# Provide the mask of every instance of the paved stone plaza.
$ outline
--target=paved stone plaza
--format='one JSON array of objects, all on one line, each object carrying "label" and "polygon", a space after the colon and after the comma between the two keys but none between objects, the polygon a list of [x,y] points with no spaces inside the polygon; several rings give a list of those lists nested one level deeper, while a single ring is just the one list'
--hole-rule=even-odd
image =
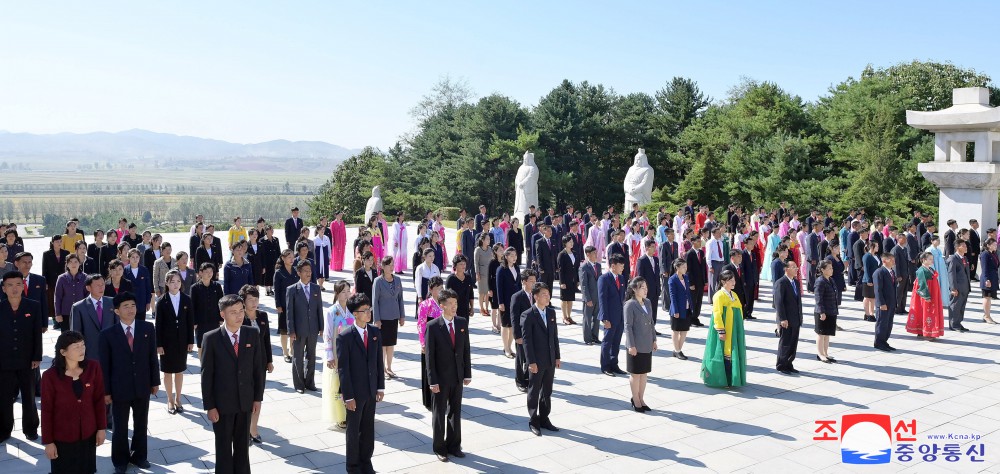
[{"label": "paved stone plaza", "polygon": [[[993,439],[1000,433],[1000,406],[995,385],[1000,379],[996,356],[998,327],[981,322],[981,299],[975,289],[967,317],[968,334],[949,332],[937,342],[922,341],[904,332],[905,316],[897,316],[890,343],[899,350],[888,354],[872,349],[874,324],[861,320],[860,304],[847,295],[840,319],[843,330],[833,337],[830,352],[840,363],[827,365],[815,359],[811,295],[805,298],[806,321],[795,366],[802,374],[787,377],[774,370],[777,341],[768,283],[763,286],[755,315],[760,319],[746,322],[749,385],[730,391],[706,388],[698,378],[706,328],[691,328],[685,350],[688,362],[671,358],[669,336],[660,338],[646,397],[652,412],[642,415],[631,410],[627,377],[606,377],[598,370],[599,346],[584,346],[581,326],[559,326],[563,365],[557,372],[551,421],[562,431],[535,437],[528,429],[524,394],[517,391],[512,380],[513,361],[504,357],[500,337],[491,333],[488,318],[472,317],[473,380],[464,393],[463,424],[465,458],[439,463],[430,449],[430,416],[420,403],[419,351],[410,279],[407,275],[407,322],[401,330],[394,368],[402,379],[387,381],[385,400],[377,407],[374,467],[381,472],[688,472],[859,472],[859,467],[841,463],[838,441],[814,441],[817,420],[837,420],[844,414],[877,413],[890,415],[894,427],[899,420],[916,420],[916,445],[932,444],[925,435],[982,435],[980,441],[961,441],[961,461],[947,462],[941,452],[935,461],[923,461],[920,451],[908,462],[900,462],[894,449],[891,464],[865,468],[872,472],[1000,472],[1000,454]],[[290,366],[281,360],[278,338],[274,334],[275,372],[268,376],[260,424],[264,445],[250,448],[254,472],[273,474],[292,472],[343,472],[345,435],[320,420],[320,393],[296,394],[292,388]],[[210,472],[214,465],[214,437],[201,405],[198,364],[192,356],[184,388],[187,412],[169,416],[163,392],[150,405],[150,460],[154,472]],[[42,445],[25,441],[18,422],[0,457],[0,473],[47,472]],[[109,441],[98,449],[99,472],[112,472]],[[27,242],[39,270],[44,242],[35,238]],[[984,444],[983,462],[972,463],[966,453],[971,445]],[[47,332],[44,368],[49,367],[56,334]],[[168,234],[164,241],[187,242],[186,234]],[[272,298],[261,300],[274,321]],[[448,233],[449,255],[453,255],[454,236]],[[324,293],[325,306],[331,305],[332,293]],[[574,319],[581,319],[577,302]]]}]

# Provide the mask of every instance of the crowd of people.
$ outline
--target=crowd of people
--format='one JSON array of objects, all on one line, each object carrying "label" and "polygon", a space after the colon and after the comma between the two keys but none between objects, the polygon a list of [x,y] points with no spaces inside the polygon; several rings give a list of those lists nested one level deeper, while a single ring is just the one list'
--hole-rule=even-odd
[{"label": "crowd of people", "polygon": [[[257,428],[267,373],[274,371],[271,336],[278,335],[281,358],[291,365],[296,392],[321,391],[316,382],[317,344],[321,343],[322,418],[345,435],[348,472],[373,472],[374,420],[387,381],[399,377],[393,370],[394,351],[410,305],[420,346],[422,402],[432,414],[433,451],[441,461],[461,456],[461,409],[464,388],[472,379],[469,318],[486,317],[513,368],[510,374],[518,390],[525,392],[530,432],[558,431],[550,418],[553,383],[561,362],[558,325],[572,326],[575,302],[580,301],[582,343],[602,346],[594,369],[609,377],[628,375],[631,407],[637,412],[652,411],[643,397],[659,339],[669,325],[673,358],[683,361],[686,337],[691,328],[707,327],[700,376],[707,386],[729,388],[747,384],[745,320],[752,320],[762,286],[771,286],[777,372],[794,375],[805,296],[812,293],[817,361],[833,364],[830,348],[848,286],[864,307],[863,320],[875,322],[873,349],[889,352],[894,314],[907,314],[906,331],[929,340],[944,336],[944,309],[950,330],[965,332],[964,314],[973,281],[980,281],[986,323],[1000,280],[995,228],[982,237],[975,219],[962,229],[951,219],[941,239],[932,218],[918,212],[902,226],[855,210],[840,219],[813,210],[803,217],[784,203],[771,211],[730,206],[721,222],[713,211],[689,201],[672,213],[663,208],[653,217],[637,205],[621,215],[615,211],[532,209],[527,216],[490,216],[484,204],[472,218],[460,211],[453,256],[448,256],[442,212],[429,212],[419,221],[412,244],[402,212],[390,224],[376,211],[349,244],[342,212],[306,227],[296,207],[284,224],[284,249],[264,218],[248,230],[236,216],[226,235],[230,258],[223,263],[223,244],[213,225],[196,215],[187,250],[176,251],[159,233],[141,232],[124,217],[115,229],[94,231],[89,243],[75,220],[51,239],[38,275],[14,224],[6,226],[0,248],[3,293],[0,314],[0,441],[12,436],[14,400],[20,396],[24,437],[42,442],[53,472],[95,472],[97,448],[112,431],[112,462],[117,473],[132,465],[148,469],[146,432],[150,398],[164,386],[169,414],[184,413],[183,382],[192,351],[200,358],[202,403],[216,435],[216,472],[250,472],[248,447],[263,440]],[[50,322],[59,334],[51,366],[41,374],[42,337]],[[261,290],[275,301],[277,328],[259,306]],[[404,287],[407,274],[416,300],[406,301]],[[346,263],[354,278],[338,278]],[[624,343],[625,371],[618,360]],[[558,292],[560,308],[550,304]],[[41,396],[40,419],[35,397]],[[135,429],[128,439],[129,418]]]}]

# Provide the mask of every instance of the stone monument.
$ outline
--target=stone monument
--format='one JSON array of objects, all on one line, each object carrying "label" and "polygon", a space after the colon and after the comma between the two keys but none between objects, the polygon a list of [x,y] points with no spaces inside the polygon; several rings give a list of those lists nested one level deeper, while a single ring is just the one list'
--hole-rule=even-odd
[{"label": "stone monument", "polygon": [[518,169],[515,179],[515,198],[514,209],[512,217],[516,217],[522,221],[521,225],[526,224],[525,217],[529,212],[529,207],[533,205],[537,208],[538,204],[538,179],[539,171],[534,161],[534,155],[530,152],[526,152],[523,156],[523,163]]},{"label": "stone monument", "polygon": [[383,202],[380,191],[380,186],[377,185],[372,188],[372,195],[369,199],[366,204],[364,219],[366,225],[373,214],[383,210]]},{"label": "stone monument", "polygon": [[648,164],[644,149],[640,148],[635,156],[633,165],[629,168],[624,181],[625,205],[622,211],[627,214],[631,211],[633,203],[637,203],[641,206],[647,204],[652,201],[651,195],[653,188],[654,169]]},{"label": "stone monument", "polygon": [[[939,188],[939,211],[935,218],[938,228],[944,228],[948,219],[955,219],[961,227],[968,227],[969,220],[974,218],[978,220],[983,230],[997,225],[998,195],[1000,188],[1000,109],[989,106],[989,88],[974,87],[953,89],[953,107],[936,111],[906,111],[907,125],[935,133],[935,150],[933,162],[919,164],[918,169],[924,177]],[[967,143],[974,143],[973,161],[967,161]]]}]

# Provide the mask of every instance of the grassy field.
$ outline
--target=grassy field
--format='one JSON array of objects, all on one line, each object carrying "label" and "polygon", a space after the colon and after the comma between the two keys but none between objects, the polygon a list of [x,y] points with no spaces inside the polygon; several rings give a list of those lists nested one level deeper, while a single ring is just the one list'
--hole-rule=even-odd
[{"label": "grassy field", "polygon": [[4,179],[0,185],[0,196],[40,196],[63,195],[155,194],[159,193],[184,194],[204,193],[209,194],[235,194],[254,193],[277,194],[312,194],[330,176],[330,172],[306,167],[301,171],[279,171],[249,164],[242,169],[214,168],[210,165],[203,168],[170,169],[166,168],[120,168],[96,170],[62,170],[4,171]]}]

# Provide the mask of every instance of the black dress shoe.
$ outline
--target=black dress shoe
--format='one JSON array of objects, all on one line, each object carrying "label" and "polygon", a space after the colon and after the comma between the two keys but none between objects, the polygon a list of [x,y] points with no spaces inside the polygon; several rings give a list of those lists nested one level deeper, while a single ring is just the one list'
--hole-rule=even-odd
[{"label": "black dress shoe", "polygon": [[303,389],[296,389],[295,391],[299,394],[304,394],[305,390]]},{"label": "black dress shoe", "polygon": [[558,428],[554,426],[551,422],[547,421],[540,423],[541,428],[543,428],[549,431],[556,432],[560,431],[559,430]]},{"label": "black dress shoe", "polygon": [[529,428],[532,433],[537,436],[541,436],[540,428],[529,423]]},{"label": "black dress shoe", "polygon": [[436,456],[439,461],[444,462],[448,462],[449,460],[447,456],[447,455],[436,453],[435,454]]},{"label": "black dress shoe", "polygon": [[130,462],[137,467],[141,468],[142,469],[150,469],[151,465],[148,461],[149,460],[134,460]]},{"label": "black dress shoe", "polygon": [[641,410],[644,412],[652,411],[651,408],[646,405],[642,405]]},{"label": "black dress shoe", "polygon": [[527,387],[518,385],[517,388],[517,390],[523,393],[527,391]]},{"label": "black dress shoe", "polygon": [[284,356],[284,361],[287,363],[291,363],[292,361],[292,360],[291,356]]},{"label": "black dress shoe", "polygon": [[891,346],[887,345],[885,347],[890,351],[896,351],[897,349]]},{"label": "black dress shoe", "polygon": [[828,356],[827,359],[830,363],[836,363],[838,362],[835,358]]},{"label": "black dress shoe", "polygon": [[260,435],[259,434],[256,436],[251,435],[251,440],[255,443],[262,444],[262,439]]},{"label": "black dress shoe", "polygon": [[681,351],[680,350],[677,354],[677,358],[681,360],[688,360],[688,357]]},{"label": "black dress shoe", "polygon": [[891,349],[886,346],[875,346],[875,349],[886,352],[891,352]]},{"label": "black dress shoe", "polygon": [[315,385],[311,386],[307,386],[306,389],[306,390],[315,392],[319,390],[318,389]]},{"label": "black dress shoe", "polygon": [[25,438],[30,441],[36,441],[39,437],[37,433],[25,433]]},{"label": "black dress shoe", "polygon": [[617,367],[611,370],[616,374],[627,375],[627,372],[626,372],[621,369]]},{"label": "black dress shoe", "polygon": [[829,364],[833,363],[829,358],[825,359],[822,358],[818,355],[816,355],[816,360]]},{"label": "black dress shoe", "polygon": [[658,331],[655,331],[655,335],[659,336],[663,336],[664,334]]},{"label": "black dress shoe", "polygon": [[458,458],[463,458],[466,456],[464,452],[463,451],[459,449],[460,450],[453,451],[449,453],[449,455]]},{"label": "black dress shoe", "polygon": [[127,472],[127,466],[115,466],[115,471],[114,469],[115,474],[126,474]]},{"label": "black dress shoe", "polygon": [[790,368],[788,369],[791,373],[795,373],[796,374],[801,372],[794,368]]},{"label": "black dress shoe", "polygon": [[786,375],[790,375],[792,372],[786,369],[777,369],[778,371],[779,372]]},{"label": "black dress shoe", "polygon": [[607,370],[602,371],[603,374],[611,377],[615,377],[615,373],[611,371]]}]

